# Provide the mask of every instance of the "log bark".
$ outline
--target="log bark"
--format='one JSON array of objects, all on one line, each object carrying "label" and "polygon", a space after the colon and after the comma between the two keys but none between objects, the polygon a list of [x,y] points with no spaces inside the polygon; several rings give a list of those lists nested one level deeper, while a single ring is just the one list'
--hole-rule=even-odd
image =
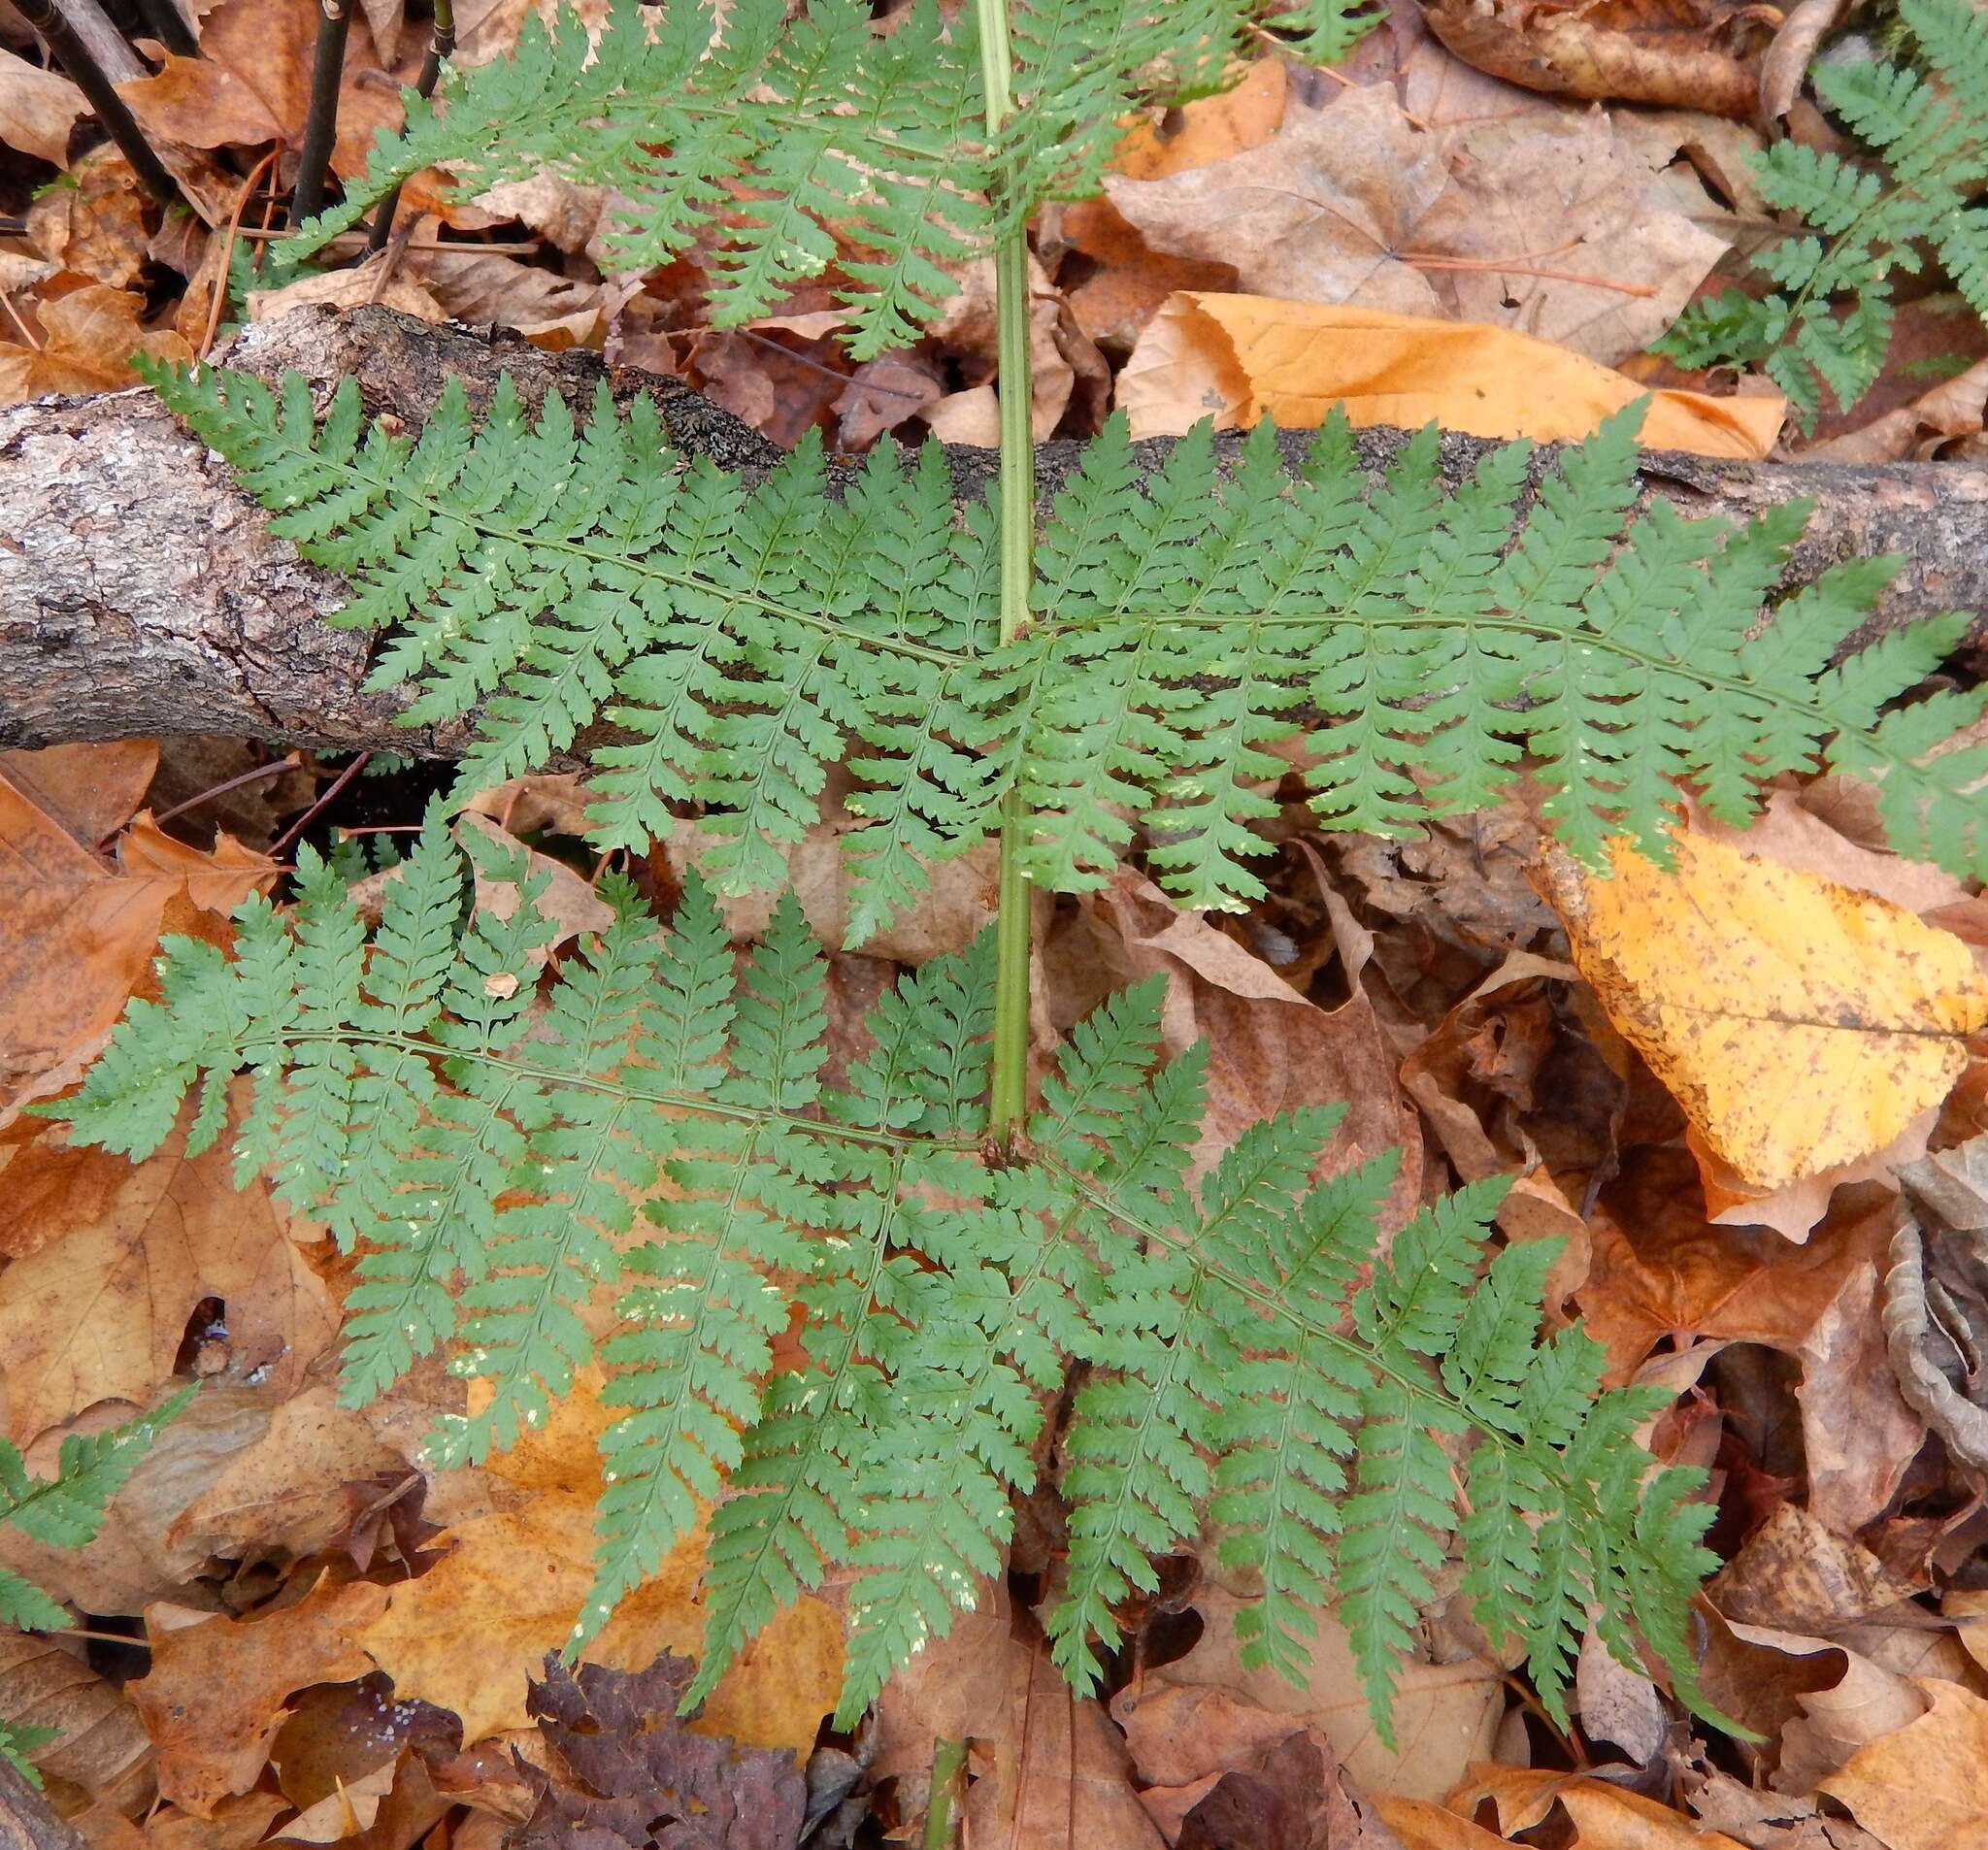
[{"label": "log bark", "polygon": [[[0,411],[0,747],[174,733],[257,736],[285,743],[450,756],[463,743],[461,727],[411,730],[395,723],[402,698],[363,690],[374,640],[328,624],[346,593],[337,577],[301,561],[229,474],[143,389],[83,399],[52,399]],[[1971,648],[1988,644],[1988,466],[1950,462],[1875,466],[1728,463],[1652,451],[1642,469],[1642,492],[1693,514],[1743,519],[1789,498],[1809,497],[1816,507],[1786,580],[1799,585],[1842,559],[1895,552],[1905,564],[1859,641],[1949,608],[1974,612]],[[555,389],[583,409],[604,372],[590,353],[546,354],[510,336],[434,327],[376,307],[345,315],[312,309],[245,332],[226,361],[269,377],[299,369],[324,392],[343,375],[357,378],[370,412],[417,427],[451,375],[481,404],[508,369],[530,404]],[[653,392],[677,446],[755,477],[778,463],[779,453],[754,431],[677,381],[625,372],[607,375],[616,400]],[[949,454],[958,495],[977,495],[992,484],[992,454],[959,447]],[[1049,443],[1037,457],[1045,499],[1076,467],[1080,446]],[[1459,480],[1488,446],[1453,435],[1441,446],[1444,479]],[[1377,429],[1360,434],[1362,464],[1378,472],[1407,437]],[[1143,460],[1156,467],[1166,446],[1154,444]],[[1286,437],[1293,457],[1307,439]]]}]

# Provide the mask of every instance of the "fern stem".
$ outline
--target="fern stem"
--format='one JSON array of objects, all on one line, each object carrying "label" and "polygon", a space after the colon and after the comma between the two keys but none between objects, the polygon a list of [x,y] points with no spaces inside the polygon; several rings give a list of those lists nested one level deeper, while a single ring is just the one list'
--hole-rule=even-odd
[{"label": "fern stem", "polygon": [[922,1837],[922,1850],[951,1850],[957,1839],[956,1796],[967,1759],[967,1743],[964,1738],[941,1737],[935,1743],[931,1767],[929,1796]]},{"label": "fern stem", "polygon": [[[1007,223],[994,249],[999,405],[1000,637],[1004,644],[1013,642],[1029,625],[1033,575],[1034,485],[1026,217],[1013,199],[1003,199]],[[1030,889],[1023,866],[1027,824],[1018,786],[1011,788],[1003,801],[997,895],[995,986],[989,1129],[996,1140],[1009,1141],[1025,1116],[1030,973]],[[976,0],[985,96],[984,115],[990,144],[997,143],[1013,106],[1007,0]]]}]

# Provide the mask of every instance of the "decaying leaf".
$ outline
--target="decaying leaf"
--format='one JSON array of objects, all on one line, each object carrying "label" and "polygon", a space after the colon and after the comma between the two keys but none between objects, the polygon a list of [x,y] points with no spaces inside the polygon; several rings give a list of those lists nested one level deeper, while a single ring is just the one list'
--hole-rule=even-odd
[{"label": "decaying leaf", "polygon": [[88,104],[77,87],[59,73],[32,64],[11,50],[0,50],[0,142],[51,165],[66,167],[69,137],[75,121],[88,111]]},{"label": "decaying leaf", "polygon": [[1110,200],[1154,248],[1232,264],[1247,293],[1519,328],[1607,365],[1639,350],[1668,326],[1724,248],[1660,194],[1648,165],[1615,138],[1607,116],[1534,116],[1517,124],[1484,120],[1431,132],[1408,119],[1388,83],[1349,89],[1324,109],[1293,110],[1273,140],[1232,158],[1151,181],[1107,177]]},{"label": "decaying leaf", "polygon": [[185,1157],[184,1127],[142,1165],[95,1149],[78,1154],[65,1192],[45,1204],[63,1231],[0,1272],[0,1365],[8,1371],[10,1429],[23,1441],[103,1400],[143,1404],[173,1370],[192,1308],[209,1296],[223,1300],[238,1373],[251,1373],[277,1391],[291,1389],[336,1336],[336,1318],[324,1285],[290,1236],[289,1221],[258,1179],[238,1190],[225,1140],[195,1158]]},{"label": "decaying leaf", "polygon": [[1394,1701],[1395,1749],[1384,1746],[1373,1729],[1345,1634],[1329,1615],[1321,1615],[1306,1687],[1295,1687],[1273,1669],[1242,1669],[1232,1624],[1238,1608],[1247,1602],[1211,1587],[1194,1598],[1206,1625],[1200,1640],[1185,1657],[1152,1670],[1114,1699],[1111,1712],[1125,1732],[1143,1782],[1177,1788],[1209,1772],[1205,1755],[1209,1734],[1237,1729],[1239,1719],[1213,1698],[1276,1716],[1285,1729],[1312,1727],[1330,1740],[1342,1764],[1364,1791],[1428,1799],[1443,1797],[1475,1760],[1487,1757],[1504,1704],[1504,1672],[1499,1665],[1474,1656],[1444,1664],[1403,1663]]},{"label": "decaying leaf", "polygon": [[[565,1646],[593,1577],[593,1512],[602,1489],[596,1439],[611,1416],[598,1400],[601,1377],[597,1369],[581,1378],[547,1422],[492,1464],[491,1472],[518,1498],[512,1507],[459,1521],[434,1539],[447,1554],[426,1572],[392,1588],[385,1613],[354,1633],[354,1638],[393,1679],[400,1698],[420,1698],[461,1716],[465,1745],[530,1725],[526,1684],[547,1654]],[[785,1609],[740,1654],[696,1725],[702,1732],[806,1755],[840,1691],[843,1644],[840,1621],[822,1602],[807,1596]],[[705,1541],[701,1529],[685,1537],[645,1584],[623,1601],[586,1656],[619,1670],[645,1668],[664,1650],[691,1656],[700,1648],[705,1616],[694,1596]]]},{"label": "decaying leaf", "polygon": [[198,1817],[209,1817],[224,1796],[248,1792],[260,1774],[289,1694],[314,1684],[344,1681],[365,1675],[372,1666],[350,1635],[385,1606],[385,1589],[356,1580],[340,1586],[324,1576],[299,1601],[259,1617],[239,1620],[165,1606],[149,1609],[147,1629],[152,1656],[149,1674],[130,1688],[157,1752],[160,1788],[164,1796]]},{"label": "decaying leaf", "polygon": [[548,1653],[542,1681],[531,1684],[528,1710],[570,1778],[524,1767],[539,1793],[531,1819],[507,1840],[512,1850],[568,1850],[582,1843],[606,1850],[611,1846],[680,1845],[686,1850],[792,1850],[799,1841],[809,1793],[798,1763],[789,1751],[750,1747],[686,1728],[678,1715],[678,1705],[695,1671],[694,1661],[665,1653],[635,1673],[583,1664],[575,1676]]},{"label": "decaying leaf", "polygon": [[1900,1171],[1906,1206],[1892,1242],[1884,1287],[1883,1327],[1890,1360],[1901,1393],[1941,1437],[1958,1463],[1988,1470],[1988,1367],[1984,1367],[1983,1338],[1988,1338],[1988,1135]]},{"label": "decaying leaf", "polygon": [[1743,1850],[1735,1838],[1700,1829],[1687,1817],[1640,1793],[1589,1776],[1505,1766],[1475,1767],[1449,1799],[1450,1807],[1469,1816],[1482,1802],[1494,1808],[1501,1831],[1508,1837],[1542,1824],[1559,1806],[1573,1828],[1572,1844],[1578,1850],[1609,1850],[1631,1842],[1642,1850]]},{"label": "decaying leaf", "polygon": [[1821,1782],[1821,1790],[1845,1804],[1857,1820],[1893,1850],[1976,1850],[1988,1837],[1988,1701],[1954,1683],[1929,1677],[1918,1682],[1931,1706],[1924,1716],[1860,1749],[1843,1767]]},{"label": "decaying leaf", "polygon": [[[1117,382],[1116,404],[1129,414],[1134,437],[1176,435],[1211,415],[1217,428],[1247,428],[1267,417],[1282,428],[1313,427],[1337,408],[1354,424],[1417,428],[1429,422],[1489,438],[1574,441],[1592,434],[1606,416],[1645,395],[1635,381],[1575,352],[1512,329],[1368,308],[1195,291],[1169,297],[1144,330]],[[1785,413],[1779,395],[1716,398],[1684,390],[1652,392],[1640,435],[1646,446],[1757,460],[1772,451]]]},{"label": "decaying leaf", "polygon": [[1708,1146],[1748,1182],[1772,1188],[1882,1148],[1927,1107],[1938,1104],[1967,1065],[1964,1038],[1988,1022],[1988,981],[1964,942],[1885,901],[1757,859],[1703,836],[1681,831],[1675,838],[1675,869],[1668,872],[1631,850],[1617,850],[1612,878],[1593,875],[1557,849],[1544,862],[1541,887],[1567,926],[1573,956],[1616,1026],[1674,1095]]},{"label": "decaying leaf", "polygon": [[1759,93],[1759,57],[1769,33],[1759,10],[1736,0],[1609,0],[1584,5],[1470,4],[1468,0],[1436,0],[1422,9],[1429,27],[1454,54],[1481,70],[1531,89],[1595,101],[1611,100],[1703,110],[1742,118],[1753,114]]},{"label": "decaying leaf", "polygon": [[0,1722],[11,1728],[32,1727],[49,1731],[49,1735],[30,1755],[50,1794],[60,1799],[72,1790],[113,1806],[142,1807],[151,1798],[150,1747],[139,1718],[123,1690],[88,1667],[83,1641],[0,1631]]}]

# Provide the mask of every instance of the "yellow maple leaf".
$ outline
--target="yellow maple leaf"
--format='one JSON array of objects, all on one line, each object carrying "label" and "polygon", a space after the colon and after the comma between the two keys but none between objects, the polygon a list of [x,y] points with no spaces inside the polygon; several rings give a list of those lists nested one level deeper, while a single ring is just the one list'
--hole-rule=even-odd
[{"label": "yellow maple leaf", "polygon": [[1556,849],[1546,862],[1541,887],[1567,926],[1574,960],[1617,1027],[1681,1105],[1707,1146],[1749,1182],[1769,1190],[1882,1149],[1921,1111],[1939,1103],[1967,1065],[1964,1038],[1988,1023],[1988,983],[1966,943],[1887,901],[1741,852],[1710,838],[1679,832],[1673,872],[1618,846],[1612,878],[1593,875]]},{"label": "yellow maple leaf", "polygon": [[[459,1522],[435,1539],[449,1552],[424,1575],[392,1588],[386,1611],[352,1636],[394,1680],[397,1697],[427,1700],[461,1716],[466,1746],[494,1734],[532,1726],[525,1704],[527,1676],[542,1674],[546,1653],[565,1646],[592,1580],[593,1512],[602,1488],[596,1439],[612,1415],[600,1404],[601,1373],[583,1371],[546,1425],[491,1463],[491,1471],[522,1495],[515,1506]],[[840,1620],[824,1602],[805,1596],[779,1615],[739,1656],[692,1727],[700,1733],[810,1755],[822,1718],[840,1696],[843,1641]],[[654,1576],[624,1600],[584,1659],[625,1670],[643,1669],[664,1649],[695,1658],[701,1649],[705,1615],[695,1597],[707,1540],[702,1525],[679,1542]]]}]

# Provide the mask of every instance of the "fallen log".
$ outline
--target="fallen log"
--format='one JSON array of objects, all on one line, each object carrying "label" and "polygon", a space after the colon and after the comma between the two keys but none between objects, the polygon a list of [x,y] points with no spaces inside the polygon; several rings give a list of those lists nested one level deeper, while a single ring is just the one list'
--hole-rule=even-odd
[{"label": "fallen log", "polygon": [[[374,640],[326,623],[346,595],[338,577],[301,561],[216,458],[186,434],[145,389],[87,398],[52,399],[0,411],[0,747],[162,734],[251,735],[286,743],[450,756],[463,743],[461,726],[412,730],[395,723],[404,696],[363,690]],[[1642,492],[1693,514],[1745,518],[1791,498],[1811,498],[1816,508],[1785,581],[1797,586],[1841,559],[1895,552],[1905,562],[1858,643],[1928,614],[1956,608],[1975,612],[1971,648],[1988,649],[1988,465],[1948,462],[1870,466],[1721,462],[1653,451],[1642,468]],[[553,389],[583,408],[603,374],[596,355],[546,353],[506,333],[432,326],[376,307],[344,315],[313,309],[248,330],[225,360],[269,378],[297,369],[323,389],[345,375],[358,379],[369,411],[417,428],[452,375],[480,405],[508,370],[530,405]],[[678,447],[756,476],[778,463],[779,453],[763,437],[678,381],[621,371],[608,376],[617,401],[652,391]],[[958,447],[949,453],[957,495],[976,496],[992,485],[992,452]],[[1080,445],[1046,444],[1038,450],[1039,482],[1045,497],[1077,467]],[[1441,447],[1444,479],[1461,479],[1487,445],[1454,435]],[[1407,437],[1377,429],[1360,434],[1362,463],[1378,472]],[[1294,456],[1308,440],[1296,433],[1285,439]]]}]

